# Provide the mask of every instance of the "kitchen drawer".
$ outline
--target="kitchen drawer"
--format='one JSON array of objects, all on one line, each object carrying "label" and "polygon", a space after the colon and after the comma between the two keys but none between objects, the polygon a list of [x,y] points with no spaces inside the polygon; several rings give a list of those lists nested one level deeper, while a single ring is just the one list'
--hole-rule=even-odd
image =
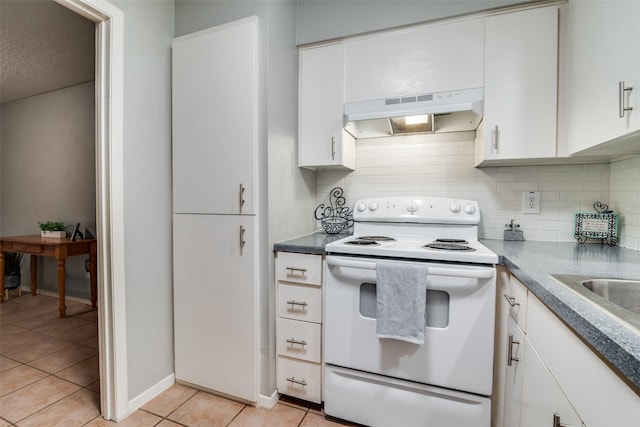
[{"label": "kitchen drawer", "polygon": [[279,318],[277,321],[277,351],[278,355],[282,355],[317,363],[321,362],[321,324]]},{"label": "kitchen drawer", "polygon": [[322,256],[317,255],[283,252],[278,252],[277,269],[276,276],[278,281],[286,281],[321,286]]},{"label": "kitchen drawer", "polygon": [[317,323],[322,323],[322,295],[321,288],[313,286],[299,285],[278,282],[278,317]]},{"label": "kitchen drawer", "polygon": [[292,359],[279,355],[277,365],[277,387],[279,393],[299,398],[308,401],[317,403],[321,403],[321,365],[314,363]]},{"label": "kitchen drawer", "polygon": [[33,243],[28,243],[14,242],[12,245],[13,250],[19,252],[27,253],[36,254],[42,253],[43,249],[42,245]]}]

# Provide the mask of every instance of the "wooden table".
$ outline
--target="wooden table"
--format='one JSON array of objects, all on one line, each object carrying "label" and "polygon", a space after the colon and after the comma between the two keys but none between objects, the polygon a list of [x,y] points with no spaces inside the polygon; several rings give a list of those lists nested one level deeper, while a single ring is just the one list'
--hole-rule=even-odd
[{"label": "wooden table", "polygon": [[[4,252],[16,252],[30,255],[31,275],[31,294],[36,296],[37,284],[37,256],[48,256],[56,258],[57,262],[59,305],[60,318],[65,317],[66,313],[65,297],[66,287],[66,258],[70,256],[89,255],[90,265],[89,265],[92,308],[96,309],[97,295],[96,264],[97,246],[97,239],[91,239],[72,241],[67,238],[63,239],[43,238],[39,235],[30,235],[26,236],[20,236],[0,237],[0,273],[4,272],[5,259]],[[4,274],[0,274],[0,303],[4,302]]]}]

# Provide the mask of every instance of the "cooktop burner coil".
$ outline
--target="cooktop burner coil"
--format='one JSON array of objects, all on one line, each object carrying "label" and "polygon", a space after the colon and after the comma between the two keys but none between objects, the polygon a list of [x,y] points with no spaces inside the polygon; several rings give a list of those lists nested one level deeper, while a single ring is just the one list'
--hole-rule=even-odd
[{"label": "cooktop burner coil", "polygon": [[469,243],[467,240],[454,238],[439,238],[435,240],[435,242],[444,243],[455,243],[464,245],[468,245]]},{"label": "cooktop burner coil", "polygon": [[423,248],[430,249],[440,250],[461,251],[475,251],[476,249],[462,244],[454,243],[450,243],[434,242],[422,246]]},{"label": "cooktop burner coil", "polygon": [[344,244],[348,245],[367,246],[377,246],[380,244],[373,240],[368,240],[357,238],[359,239],[344,242]]},{"label": "cooktop burner coil", "polygon": [[356,240],[365,240],[379,242],[391,242],[396,241],[396,239],[391,237],[385,236],[361,236],[356,238],[358,239]]}]

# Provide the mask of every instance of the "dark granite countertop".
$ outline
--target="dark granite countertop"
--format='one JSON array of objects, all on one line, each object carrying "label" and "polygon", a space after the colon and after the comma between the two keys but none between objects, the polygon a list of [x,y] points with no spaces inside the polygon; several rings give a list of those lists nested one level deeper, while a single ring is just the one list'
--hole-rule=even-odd
[{"label": "dark granite countertop", "polygon": [[[551,277],[550,274],[567,274],[634,279],[640,279],[640,252],[624,248],[595,244],[582,245],[572,242],[547,242],[488,240],[483,239],[482,243],[500,256],[500,264],[504,265],[542,301],[581,337],[611,366],[620,373],[624,380],[640,395],[640,332],[609,315]],[[274,250],[292,252],[316,254],[325,254],[324,246],[328,243],[347,236],[347,234],[331,235],[319,232],[274,244]]]},{"label": "dark granite countertop", "polygon": [[571,242],[551,242],[482,240],[482,243],[500,256],[500,263],[504,265],[544,303],[580,336],[611,366],[619,372],[636,393],[640,394],[640,332],[604,312],[564,285],[551,278],[550,274],[567,274],[602,277],[636,279],[640,279],[640,251],[597,244],[582,245]]},{"label": "dark granite countertop", "polygon": [[275,243],[273,249],[277,251],[314,254],[325,254],[325,245],[331,242],[347,237],[350,234],[328,234],[321,232],[316,232],[296,238],[284,241]]}]

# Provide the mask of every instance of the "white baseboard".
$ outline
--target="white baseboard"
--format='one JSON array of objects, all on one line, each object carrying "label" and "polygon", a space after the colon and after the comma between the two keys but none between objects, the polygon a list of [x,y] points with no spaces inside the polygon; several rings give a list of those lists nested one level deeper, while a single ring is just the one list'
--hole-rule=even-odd
[{"label": "white baseboard", "polygon": [[131,414],[132,413],[147,403],[152,400],[170,387],[175,383],[175,374],[172,373],[164,379],[129,401],[128,406],[128,413]]},{"label": "white baseboard", "polygon": [[279,398],[279,395],[276,389],[272,394],[271,396],[267,396],[260,394],[258,398],[257,406],[260,408],[264,408],[270,410],[274,408],[278,402]]}]

